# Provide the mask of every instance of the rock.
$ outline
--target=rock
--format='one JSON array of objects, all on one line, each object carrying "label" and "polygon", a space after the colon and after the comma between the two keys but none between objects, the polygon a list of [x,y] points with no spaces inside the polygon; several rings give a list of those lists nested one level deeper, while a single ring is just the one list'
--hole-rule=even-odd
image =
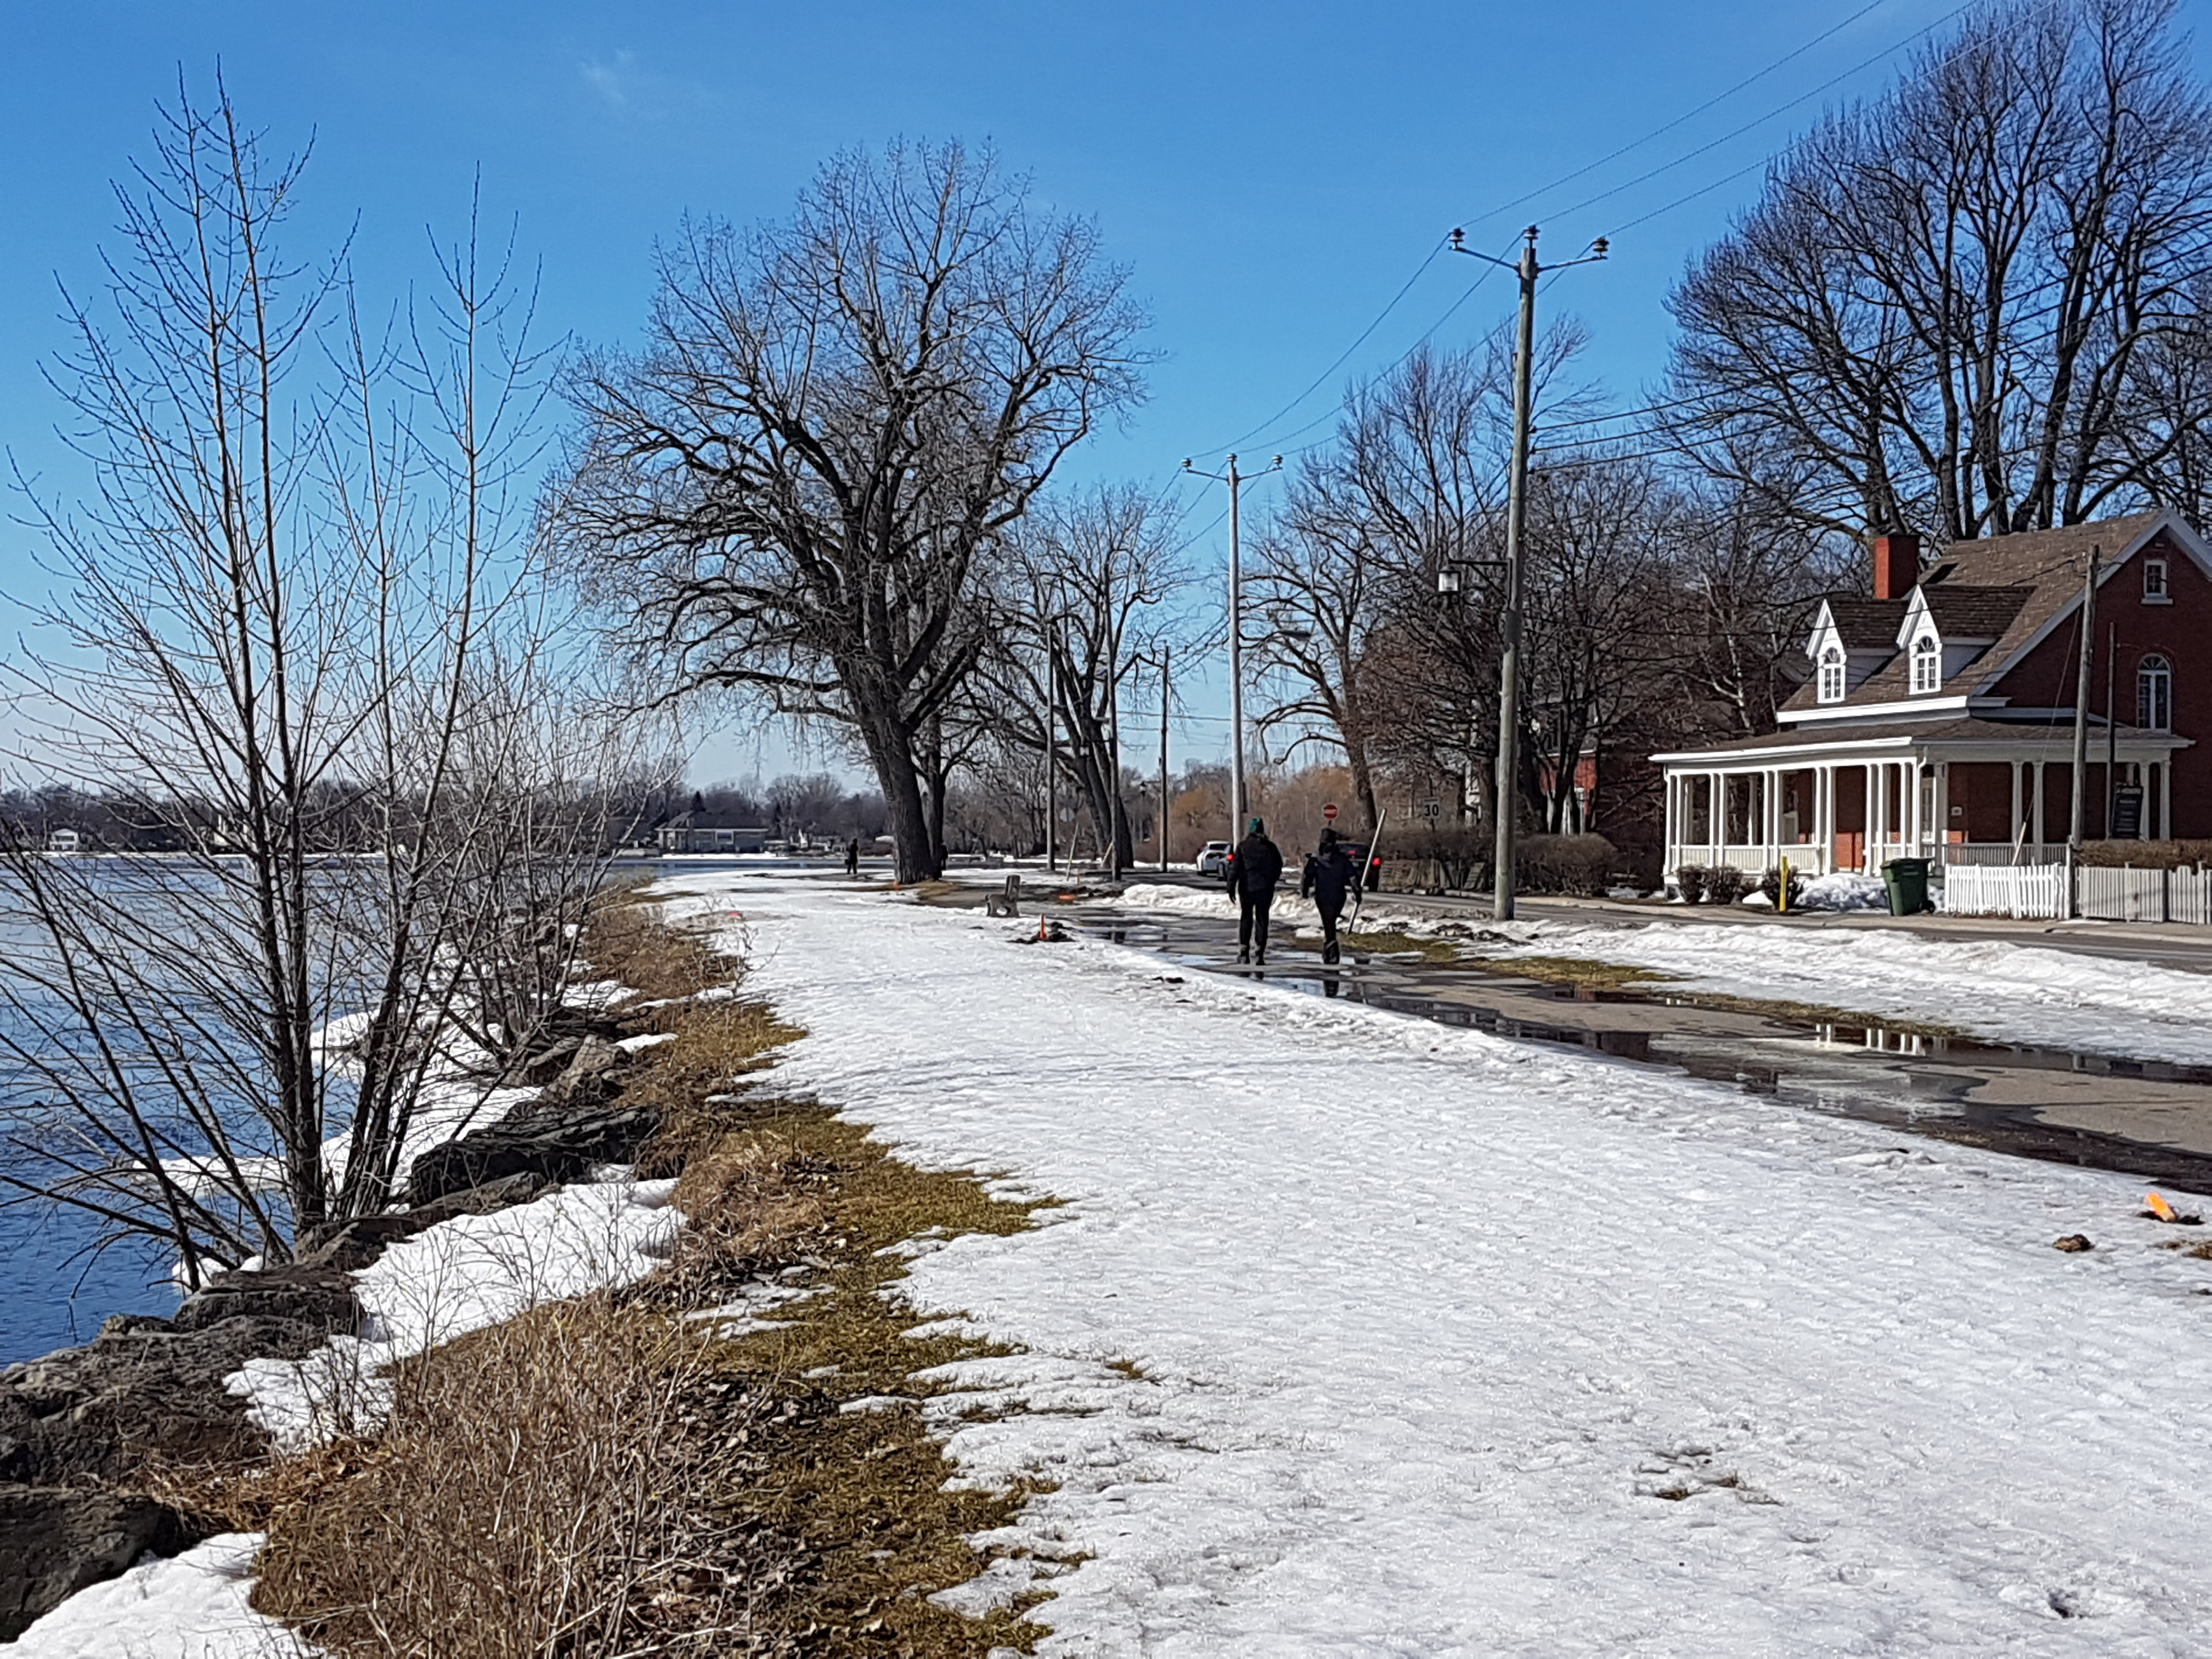
[{"label": "rock", "polygon": [[217,1276],[184,1302],[171,1322],[178,1331],[196,1331],[244,1315],[308,1325],[326,1333],[357,1334],[364,1319],[348,1273],[337,1267],[312,1262],[297,1262],[273,1268],[230,1272]]},{"label": "rock", "polygon": [[299,1265],[353,1273],[374,1263],[389,1247],[430,1224],[406,1213],[386,1213],[366,1216],[304,1232],[295,1245]]},{"label": "rock", "polygon": [[405,1218],[419,1230],[461,1215],[485,1214],[535,1200],[560,1183],[537,1170],[525,1170],[488,1182],[443,1195],[407,1212]]},{"label": "rock", "polygon": [[539,1110],[481,1128],[421,1155],[411,1165],[405,1200],[418,1211],[440,1199],[519,1175],[534,1174],[551,1182],[578,1179],[599,1164],[628,1161],[660,1125],[660,1112],[650,1107],[573,1103],[564,1108]]},{"label": "rock", "polygon": [[0,1642],[13,1641],[36,1619],[80,1589],[119,1575],[148,1550],[161,1555],[176,1554],[205,1534],[179,1512],[144,1497],[91,1491],[17,1486],[0,1488]]},{"label": "rock", "polygon": [[615,1073],[627,1056],[608,1038],[595,1035],[583,1037],[566,1067],[520,1115],[534,1115],[547,1109],[605,1101],[614,1091]]},{"label": "rock", "polygon": [[2063,1236],[2054,1241],[2054,1248],[2063,1252],[2072,1253],[2086,1252],[2094,1249],[2092,1242],[2087,1236],[2077,1233]]},{"label": "rock", "polygon": [[102,1334],[88,1345],[64,1349],[0,1370],[0,1480],[44,1485],[124,1479],[151,1454],[178,1462],[220,1462],[257,1454],[264,1443],[260,1432],[245,1421],[245,1401],[226,1392],[224,1380],[253,1358],[299,1358],[324,1344],[329,1333],[323,1326],[245,1313],[195,1330],[143,1328]]},{"label": "rock", "polygon": [[556,1079],[568,1066],[580,1048],[583,1039],[573,1035],[557,1039],[545,1048],[527,1055],[510,1067],[509,1075],[514,1081],[535,1087],[544,1087]]}]

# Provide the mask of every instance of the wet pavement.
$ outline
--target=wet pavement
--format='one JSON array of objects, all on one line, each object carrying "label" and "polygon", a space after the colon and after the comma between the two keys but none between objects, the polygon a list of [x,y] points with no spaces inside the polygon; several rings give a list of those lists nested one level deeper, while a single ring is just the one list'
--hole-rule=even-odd
[{"label": "wet pavement", "polygon": [[1662,988],[1592,990],[1516,975],[1504,958],[1495,970],[1419,956],[1347,951],[1340,965],[1324,965],[1312,940],[1279,939],[1264,969],[1236,964],[1234,924],[1226,919],[1078,905],[1066,918],[1079,933],[1160,953],[1183,969],[1245,978],[1293,993],[1336,998],[1522,1042],[1578,1048],[1742,1088],[1784,1104],[1881,1123],[1900,1131],[2002,1152],[2122,1171],[2155,1185],[2212,1196],[2212,1069],[1938,1037],[1885,1026],[1822,1024],[1701,1002],[1694,994]]}]

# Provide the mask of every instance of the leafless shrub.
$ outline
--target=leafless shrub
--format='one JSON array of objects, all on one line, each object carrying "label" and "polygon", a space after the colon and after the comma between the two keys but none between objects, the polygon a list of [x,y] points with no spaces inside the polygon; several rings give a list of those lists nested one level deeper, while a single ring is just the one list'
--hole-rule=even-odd
[{"label": "leafless shrub", "polygon": [[517,1659],[622,1652],[655,1595],[672,1590],[708,1604],[692,1610],[702,1632],[742,1619],[743,1590],[715,1572],[691,1573],[699,1512],[687,1501],[713,1474],[684,1424],[711,1383],[705,1336],[663,1314],[597,1295],[538,1310],[401,1366],[386,1426],[374,1437],[321,1455],[330,1482],[276,1508],[254,1603],[337,1654]]}]

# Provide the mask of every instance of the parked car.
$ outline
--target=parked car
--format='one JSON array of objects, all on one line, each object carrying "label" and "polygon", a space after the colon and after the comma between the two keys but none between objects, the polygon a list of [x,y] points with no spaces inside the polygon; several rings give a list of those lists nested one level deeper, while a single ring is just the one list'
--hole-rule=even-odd
[{"label": "parked car", "polygon": [[1232,844],[1226,841],[1211,841],[1205,845],[1195,861],[1195,871],[1201,875],[1224,876]]}]

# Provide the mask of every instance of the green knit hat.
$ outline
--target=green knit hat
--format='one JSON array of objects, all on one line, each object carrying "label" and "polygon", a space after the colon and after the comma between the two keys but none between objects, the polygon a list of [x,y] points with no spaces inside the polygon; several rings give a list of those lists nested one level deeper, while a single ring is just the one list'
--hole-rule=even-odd
[{"label": "green knit hat", "polygon": [[1250,819],[1248,827],[1247,834],[1250,836],[1263,836],[1265,832],[1263,819],[1257,816],[1254,816]]}]

